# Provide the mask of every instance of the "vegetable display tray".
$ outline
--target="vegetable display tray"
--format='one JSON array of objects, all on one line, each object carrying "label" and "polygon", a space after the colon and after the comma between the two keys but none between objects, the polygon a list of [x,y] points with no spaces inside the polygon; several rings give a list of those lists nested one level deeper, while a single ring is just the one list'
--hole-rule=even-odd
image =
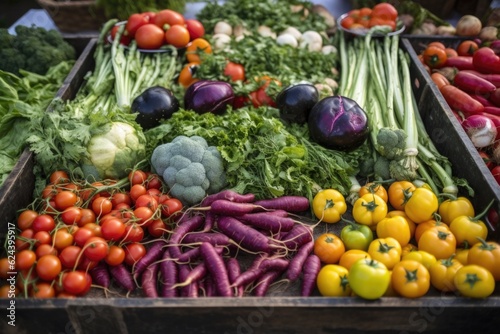
[{"label": "vegetable display tray", "polygon": [[[224,298],[219,297],[181,298],[108,298],[92,296],[72,299],[0,299],[0,307],[3,319],[0,325],[0,333],[36,332],[41,329],[48,333],[72,332],[79,333],[114,333],[159,332],[188,334],[193,333],[288,333],[386,333],[417,332],[438,333],[457,331],[466,332],[496,333],[500,325],[500,290],[498,286],[492,296],[479,300],[460,297],[453,294],[436,294],[416,299],[385,297],[371,302],[357,297],[300,297],[276,295],[261,297]],[[498,191],[490,187],[477,158],[471,154],[472,149],[457,129],[449,111],[424,74],[409,41],[402,40],[401,47],[407,50],[412,58],[411,72],[419,108],[430,134],[438,147],[453,162],[457,174],[467,178],[477,191],[476,205],[486,203],[493,197],[500,198]],[[2,189],[0,207],[0,233],[5,236],[15,220],[15,213],[31,201],[33,186],[33,156],[26,151],[12,174],[6,189]],[[74,97],[86,74],[93,66],[93,52],[96,42],[94,38],[88,44],[57,95],[65,100]],[[14,319],[15,327],[8,323]]]}]

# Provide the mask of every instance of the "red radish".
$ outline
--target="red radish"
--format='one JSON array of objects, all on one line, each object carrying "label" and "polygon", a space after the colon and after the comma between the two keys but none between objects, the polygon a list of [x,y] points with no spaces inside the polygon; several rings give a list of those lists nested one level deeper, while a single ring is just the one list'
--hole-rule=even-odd
[{"label": "red radish", "polygon": [[314,246],[314,242],[315,241],[311,240],[300,247],[297,253],[291,260],[287,270],[286,277],[292,282],[298,279],[303,269],[304,264],[308,256],[312,253]]},{"label": "red radish", "polygon": [[492,102],[491,102],[483,95],[474,94],[470,94],[471,97],[482,104],[482,105],[486,107],[487,106],[494,106]]},{"label": "red radish", "polygon": [[[193,282],[190,284],[182,287],[181,292],[181,296],[183,297],[194,298],[198,297],[198,282]],[[179,265],[179,279],[181,282],[186,280],[189,276],[191,271],[190,267],[188,265],[182,264],[183,265]]]},{"label": "red radish", "polygon": [[121,265],[113,266],[109,266],[109,271],[114,280],[118,283],[119,286],[125,289],[130,292],[131,290],[132,292],[135,288],[135,284],[132,276],[128,269],[126,268],[124,264],[119,264]]},{"label": "red radish", "polygon": [[162,259],[160,263],[160,271],[161,281],[160,279],[161,286],[160,293],[161,297],[177,297],[179,294],[177,289],[172,287],[177,283],[177,279],[178,271],[177,265],[174,260],[170,256],[169,249],[166,249],[163,254]]},{"label": "red radish", "polygon": [[221,200],[216,200],[210,205],[210,209],[213,213],[221,215],[232,216],[239,216],[247,213],[251,213],[253,211],[257,208],[254,204],[250,203],[242,203],[232,202],[227,200],[219,199]]},{"label": "red radish", "polygon": [[500,87],[500,74],[487,74],[483,73],[473,70],[463,70],[463,72],[470,73],[474,74],[488,81],[497,87],[497,88]]},{"label": "red radish", "polygon": [[158,274],[160,263],[156,262],[147,267],[143,272],[141,276],[141,285],[146,297],[151,298],[158,298],[158,291],[157,287],[158,279]]},{"label": "red radish", "polygon": [[311,227],[301,224],[296,224],[292,229],[292,230],[285,235],[282,240],[286,249],[292,250],[294,251],[299,249],[303,245],[313,240],[313,233]]},{"label": "red radish", "polygon": [[453,57],[447,58],[445,65],[447,67],[454,67],[458,69],[459,70],[475,70],[472,57],[468,56],[457,56]]},{"label": "red radish", "polygon": [[226,235],[222,233],[216,232],[208,233],[210,232],[194,232],[186,234],[182,240],[182,244],[190,244],[197,243],[208,242],[215,246],[228,246],[231,242],[230,238]]},{"label": "red radish", "polygon": [[489,101],[495,105],[495,106],[500,107],[500,88],[498,88],[493,92],[491,93],[488,99]]},{"label": "red radish", "polygon": [[500,140],[500,116],[490,114],[486,113],[483,112],[483,113],[478,114],[488,118],[494,123],[497,130],[497,137],[495,138],[495,142],[496,141]]},{"label": "red radish", "polygon": [[255,205],[260,206],[266,209],[271,210],[284,210],[288,212],[302,212],[308,210],[310,204],[308,198],[301,196],[283,196],[275,198],[262,200],[254,202]]},{"label": "red radish", "polygon": [[270,239],[251,227],[247,226],[235,218],[226,216],[223,216],[218,218],[217,225],[219,230],[245,249],[252,251],[270,253],[273,247]]},{"label": "red radish", "polygon": [[148,249],[146,254],[138,261],[134,264],[133,269],[133,277],[137,280],[141,275],[147,267],[148,267],[154,262],[160,259],[163,253],[164,246],[166,248],[166,242],[161,239],[154,242],[152,246]]},{"label": "red radish", "polygon": [[[226,266],[230,283],[231,283],[232,286],[233,284],[236,279],[241,273],[241,268],[239,263],[237,259],[233,257],[229,257],[226,261]],[[239,297],[243,296],[244,292],[244,286],[239,286],[241,287],[237,287],[237,296]]]},{"label": "red radish", "polygon": [[316,279],[319,272],[321,268],[321,262],[318,256],[312,254],[308,256],[304,265],[303,274],[301,294],[304,298],[305,297],[311,296],[315,286],[316,286]]},{"label": "red radish", "polygon": [[110,275],[108,269],[108,267],[106,263],[100,260],[94,268],[89,271],[90,275],[91,275],[92,279],[96,284],[105,288],[108,288],[110,284]]},{"label": "red radish", "polygon": [[266,294],[271,284],[281,275],[282,271],[276,270],[270,270],[262,275],[256,282],[255,284],[254,295],[260,297],[264,297]]},{"label": "red radish", "polygon": [[254,201],[255,195],[250,193],[248,194],[240,194],[232,190],[228,189],[227,190],[223,190],[217,193],[209,195],[203,199],[200,205],[202,207],[210,206],[215,200],[223,199],[234,202],[243,203],[249,203]]},{"label": "red radish", "polygon": [[211,244],[207,242],[203,242],[200,246],[200,251],[206,267],[208,271],[214,279],[216,284],[216,288],[219,296],[225,297],[229,297],[233,295],[233,293],[230,286],[227,269],[221,256],[216,252],[215,247]]},{"label": "red radish", "polygon": [[488,146],[492,144],[497,136],[497,129],[495,125],[492,120],[482,115],[471,115],[462,122],[462,126],[476,148],[483,148]]},{"label": "red radish", "polygon": [[[267,212],[258,212],[256,213],[245,214],[239,217],[240,220],[253,226],[257,228],[270,231],[274,233],[277,233],[281,231],[288,231],[292,229],[296,222],[292,218],[286,217],[282,217],[275,214],[271,214]],[[279,211],[286,212],[281,210]]]},{"label": "red radish", "polygon": [[490,106],[485,106],[484,110],[484,114],[485,113],[493,115],[500,116],[500,107]]},{"label": "red radish", "polygon": [[472,73],[464,71],[459,71],[455,76],[453,80],[453,84],[457,87],[469,93],[480,94],[485,94],[493,92],[496,88],[494,84]]}]

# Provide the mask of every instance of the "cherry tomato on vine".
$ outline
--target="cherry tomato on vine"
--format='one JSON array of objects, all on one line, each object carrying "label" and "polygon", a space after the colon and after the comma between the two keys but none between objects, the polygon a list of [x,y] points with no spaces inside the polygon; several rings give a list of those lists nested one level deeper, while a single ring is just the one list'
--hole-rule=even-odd
[{"label": "cherry tomato on vine", "polygon": [[125,254],[125,258],[124,262],[129,265],[133,265],[138,261],[145,255],[147,251],[144,245],[140,243],[131,243],[124,246]]},{"label": "cherry tomato on vine", "polygon": [[26,270],[32,267],[35,262],[37,258],[36,253],[32,250],[26,249],[17,253],[15,259],[15,266],[17,270]]},{"label": "cherry tomato on vine", "polygon": [[52,172],[50,176],[49,177],[49,182],[52,184],[57,184],[64,183],[69,181],[69,176],[67,172],[63,170],[57,170],[53,172]]},{"label": "cherry tomato on vine", "polygon": [[108,219],[101,223],[101,230],[102,236],[105,240],[114,241],[120,240],[125,234],[126,230],[126,227],[124,223],[120,219],[114,218],[110,218],[112,219]]},{"label": "cherry tomato on vine", "polygon": [[60,273],[62,269],[61,261],[58,257],[54,255],[49,254],[43,256],[37,260],[36,267],[37,276],[46,281],[50,281],[56,278]]},{"label": "cherry tomato on vine", "polygon": [[89,260],[94,261],[99,261],[105,258],[109,250],[109,246],[105,239],[98,237],[90,237],[86,242],[83,248],[83,253]]},{"label": "cherry tomato on vine", "polygon": [[74,245],[72,245],[63,249],[58,256],[61,262],[62,267],[68,269],[72,269],[78,264],[83,260],[83,255],[81,255],[82,248],[78,246]]},{"label": "cherry tomato on vine", "polygon": [[61,213],[60,217],[64,224],[68,225],[72,225],[74,224],[79,225],[81,221],[83,215],[82,210],[80,207],[76,206],[72,206],[67,208]]},{"label": "cherry tomato on vine", "polygon": [[110,245],[109,251],[107,255],[104,259],[104,260],[107,264],[111,266],[115,266],[121,264],[125,259],[125,251],[123,248],[116,245],[112,245],[111,247]]},{"label": "cherry tomato on vine", "polygon": [[55,227],[55,222],[53,217],[47,214],[41,214],[43,215],[39,215],[33,220],[32,224],[32,228],[35,233],[40,231],[44,231],[48,232],[52,231]]},{"label": "cherry tomato on vine", "polygon": [[181,201],[175,198],[168,198],[162,202],[161,203],[161,209],[162,215],[166,218],[170,217],[179,212],[183,209],[183,205]]},{"label": "cherry tomato on vine", "polygon": [[32,227],[32,224],[34,220],[38,215],[36,211],[28,209],[26,209],[18,216],[17,221],[17,225],[20,230],[25,230]]},{"label": "cherry tomato on vine", "polygon": [[87,272],[81,271],[76,270],[64,273],[62,277],[62,286],[64,291],[71,294],[76,295],[85,295],[89,291],[91,286],[92,280],[91,276]]}]

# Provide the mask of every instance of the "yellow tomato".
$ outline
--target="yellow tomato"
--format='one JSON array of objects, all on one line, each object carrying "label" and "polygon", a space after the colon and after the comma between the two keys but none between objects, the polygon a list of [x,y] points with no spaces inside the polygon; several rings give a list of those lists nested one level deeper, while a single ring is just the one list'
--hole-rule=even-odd
[{"label": "yellow tomato", "polygon": [[453,257],[463,265],[469,264],[468,263],[468,256],[470,248],[466,247],[462,248],[457,248],[455,253],[455,257]]},{"label": "yellow tomato", "polygon": [[404,256],[411,252],[419,250],[418,249],[418,247],[411,243],[408,243],[406,246],[402,247],[402,251],[401,256]]},{"label": "yellow tomato", "polygon": [[439,206],[438,212],[441,218],[441,221],[448,225],[452,224],[451,223],[456,217],[464,215],[465,216],[474,217],[475,211],[473,206],[469,199],[465,197],[455,197],[444,200]]},{"label": "yellow tomato", "polygon": [[495,280],[496,281],[500,281],[500,244],[496,242],[492,241],[487,242],[481,239],[481,242],[471,247],[469,251],[467,260],[468,264],[472,264],[479,265],[485,268],[491,272]]},{"label": "yellow tomato", "polygon": [[402,249],[399,243],[396,239],[389,237],[385,238],[378,238],[372,241],[368,249],[368,253],[372,259],[376,260],[382,263],[391,271],[394,265],[400,261],[401,257]]},{"label": "yellow tomato", "polygon": [[492,274],[486,268],[476,265],[465,265],[456,272],[454,279],[454,283],[458,291],[463,295],[467,297],[478,298],[485,298],[491,295],[495,288],[495,281]]},{"label": "yellow tomato", "polygon": [[404,210],[404,208],[413,191],[416,189],[416,186],[412,183],[408,181],[395,181],[389,186],[388,193],[388,200],[392,207],[397,210]]},{"label": "yellow tomato", "polygon": [[361,197],[365,195],[366,194],[375,194],[382,198],[387,204],[388,200],[388,194],[386,189],[380,184],[372,182],[370,182],[365,184],[365,185],[361,187],[358,193],[359,197]]},{"label": "yellow tomato", "polygon": [[319,291],[322,296],[336,297],[345,296],[349,296],[352,292],[349,285],[348,274],[348,270],[340,265],[330,264],[323,266],[317,276],[317,286]]},{"label": "yellow tomato", "polygon": [[434,227],[441,226],[445,228],[449,229],[448,225],[434,219],[431,219],[424,222],[422,222],[416,225],[415,235],[414,236],[417,244],[422,234],[429,229]]},{"label": "yellow tomato", "polygon": [[454,278],[456,273],[463,265],[459,261],[452,257],[446,259],[441,259],[437,261],[429,268],[431,283],[433,287],[440,291],[455,291]]},{"label": "yellow tomato", "polygon": [[373,227],[381,220],[386,217],[388,210],[387,204],[382,198],[375,194],[366,194],[356,200],[353,207],[352,214],[354,219],[357,223]]},{"label": "yellow tomato", "polygon": [[484,222],[476,218],[469,217],[469,216],[462,215],[457,217],[450,223],[449,227],[451,231],[455,236],[458,246],[466,242],[471,246],[479,242],[479,238],[486,239],[488,233],[488,229]]},{"label": "yellow tomato", "polygon": [[413,192],[411,196],[406,203],[404,210],[408,217],[417,224],[431,219],[438,209],[439,204],[438,199],[435,193],[431,190],[427,188],[423,187],[417,187]]},{"label": "yellow tomato", "polygon": [[403,210],[392,210],[388,212],[387,217],[401,216],[405,218],[410,228],[411,236],[413,238],[415,233],[416,227],[417,225],[410,219],[409,218]]},{"label": "yellow tomato", "polygon": [[362,259],[353,264],[349,271],[349,283],[355,295],[367,299],[373,300],[382,297],[387,290],[391,281],[391,276],[390,272],[384,264],[373,259]]},{"label": "yellow tomato", "polygon": [[404,255],[403,255],[401,260],[414,260],[422,264],[429,270],[430,266],[434,264],[437,260],[434,255],[431,254],[425,251],[419,250],[415,250],[417,251],[410,252]]},{"label": "yellow tomato", "polygon": [[391,279],[394,290],[400,295],[407,298],[416,298],[424,296],[429,291],[430,285],[430,277],[429,272],[423,264],[413,260],[405,260],[397,263],[392,270],[392,277]]},{"label": "yellow tomato", "polygon": [[433,227],[423,233],[418,242],[418,246],[419,250],[423,250],[434,255],[438,259],[447,259],[455,253],[456,249],[456,240],[453,234],[448,228],[442,227]]},{"label": "yellow tomato", "polygon": [[365,251],[356,249],[350,249],[352,250],[348,250],[340,257],[339,264],[340,266],[344,267],[348,270],[350,269],[353,264],[357,261],[365,258],[369,259],[371,258],[369,254]]},{"label": "yellow tomato", "polygon": [[323,263],[328,264],[336,264],[339,260],[342,255],[345,251],[345,246],[341,239],[336,235],[332,233],[325,233],[316,238],[314,242],[314,246],[313,250],[314,254],[318,256]]},{"label": "yellow tomato", "polygon": [[319,219],[327,223],[336,223],[340,220],[342,215],[346,212],[347,208],[346,202],[344,196],[338,191],[334,189],[322,189],[314,196],[312,204],[314,215]]},{"label": "yellow tomato", "polygon": [[376,229],[377,235],[380,238],[392,237],[398,241],[401,247],[406,246],[409,242],[411,238],[411,233],[409,225],[406,219],[402,216],[395,216],[393,217],[387,217],[383,219],[376,225]]}]

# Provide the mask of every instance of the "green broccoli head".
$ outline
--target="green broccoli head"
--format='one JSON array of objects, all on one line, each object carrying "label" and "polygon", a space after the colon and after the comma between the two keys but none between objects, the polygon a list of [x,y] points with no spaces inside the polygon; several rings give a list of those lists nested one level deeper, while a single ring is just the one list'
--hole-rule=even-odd
[{"label": "green broccoli head", "polygon": [[26,59],[23,55],[19,54],[17,50],[13,48],[4,48],[0,50],[0,70],[12,73],[17,75],[19,74],[19,70],[26,67]]},{"label": "green broccoli head", "polygon": [[390,169],[390,163],[388,159],[382,156],[379,156],[375,162],[374,167],[374,175],[376,179],[387,180],[391,178]]},{"label": "green broccoli head", "polygon": [[407,136],[404,130],[399,129],[381,128],[377,135],[377,142],[379,149],[381,155],[389,159],[398,159],[402,157],[405,149]]},{"label": "green broccoli head", "polygon": [[156,147],[152,154],[151,161],[153,169],[157,174],[161,175],[169,188],[172,195],[180,200],[187,205],[192,205],[200,202],[207,194],[211,194],[221,190],[226,185],[226,180],[222,157],[216,147],[208,145],[204,138],[197,136],[190,137],[184,136],[178,136],[168,143],[163,144]]}]

